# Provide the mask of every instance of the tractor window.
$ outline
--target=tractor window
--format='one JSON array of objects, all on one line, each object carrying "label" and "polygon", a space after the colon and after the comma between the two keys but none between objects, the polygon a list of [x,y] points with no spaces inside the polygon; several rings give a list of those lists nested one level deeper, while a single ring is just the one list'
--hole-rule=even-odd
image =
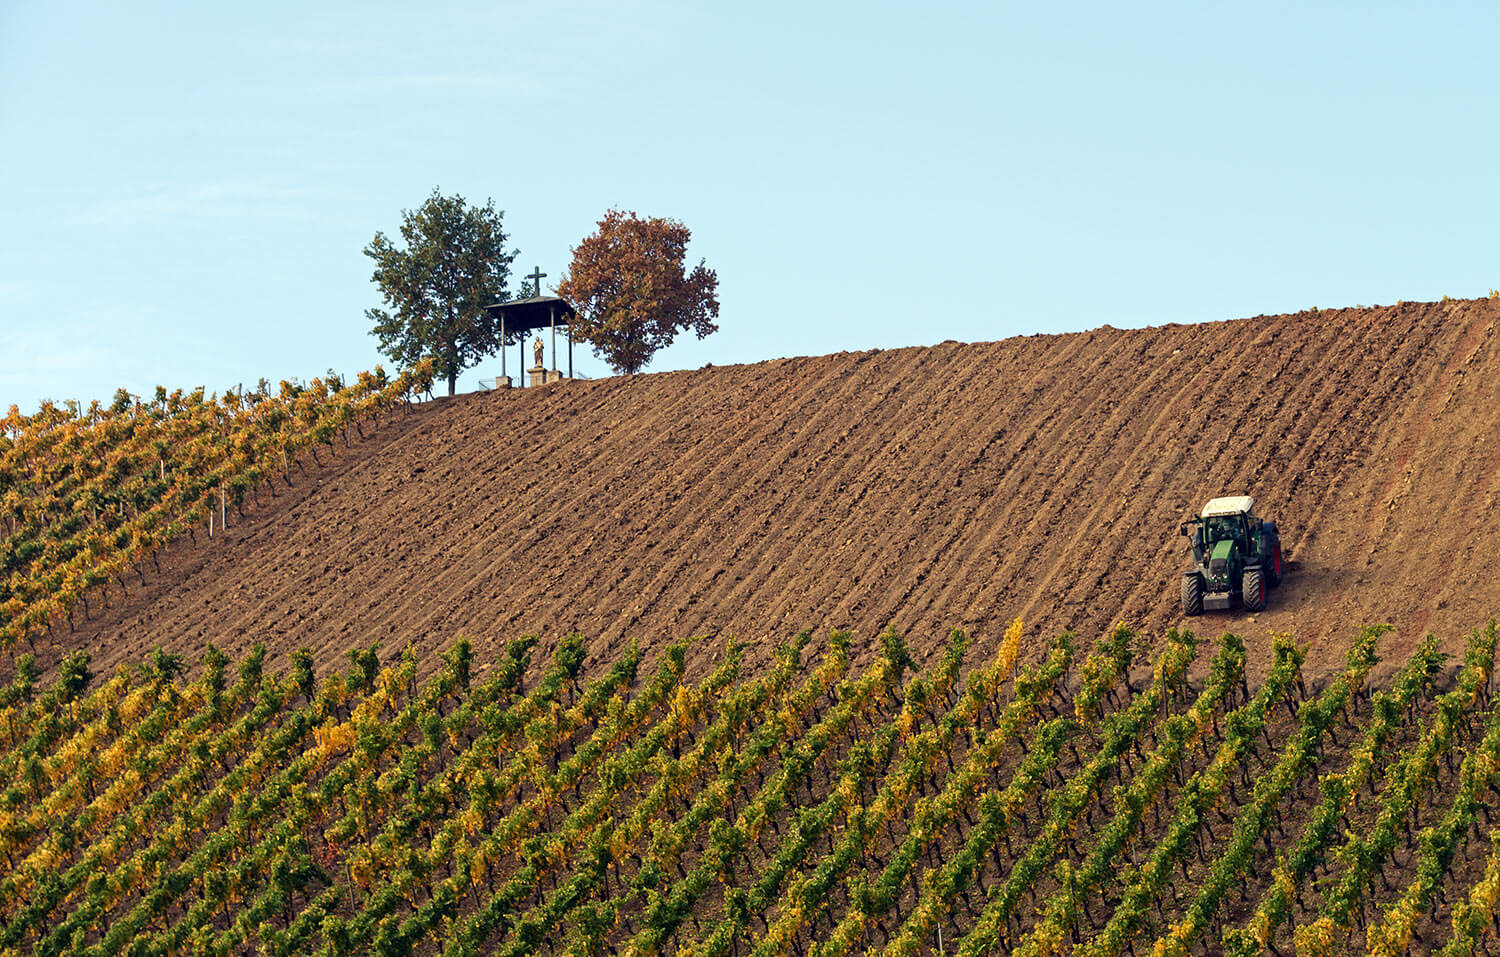
[{"label": "tractor window", "polygon": [[1243,539],[1243,526],[1238,516],[1233,517],[1218,516],[1209,518],[1205,522],[1206,537],[1209,544],[1227,539],[1238,541]]}]

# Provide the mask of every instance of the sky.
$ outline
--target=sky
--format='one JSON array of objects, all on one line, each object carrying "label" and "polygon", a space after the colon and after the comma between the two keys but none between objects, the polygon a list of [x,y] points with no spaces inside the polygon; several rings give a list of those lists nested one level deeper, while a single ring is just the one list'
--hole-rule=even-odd
[{"label": "sky", "polygon": [[[690,335],[657,354],[650,371],[1095,328],[1187,323],[1328,307],[1482,296],[1500,285],[1499,5],[1484,3],[1041,4],[1037,3],[681,3],[668,0],[185,4],[0,0],[0,407],[201,385],[211,389],[369,368],[383,360],[364,310],[382,304],[363,250],[378,230],[390,235],[435,189],[502,210],[520,274],[541,268],[547,292],[610,207],[679,219],[693,231],[688,255],[719,273],[720,331],[700,341]],[[461,391],[500,371],[491,357],[460,377]],[[608,366],[580,348],[577,370],[602,377]]]}]

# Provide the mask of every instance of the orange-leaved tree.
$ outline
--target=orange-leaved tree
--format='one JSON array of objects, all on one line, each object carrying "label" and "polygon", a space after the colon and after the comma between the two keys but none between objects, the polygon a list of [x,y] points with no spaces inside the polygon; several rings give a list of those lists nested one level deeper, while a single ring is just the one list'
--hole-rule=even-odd
[{"label": "orange-leaved tree", "polygon": [[717,274],[701,262],[688,273],[683,262],[691,232],[681,221],[659,217],[642,218],[635,213],[611,209],[598,224],[598,231],[575,247],[571,265],[557,289],[558,295],[570,302],[578,314],[571,324],[574,340],[588,342],[616,373],[633,374],[642,370],[658,350],[670,344],[679,331],[692,330],[700,339],[718,330]]}]

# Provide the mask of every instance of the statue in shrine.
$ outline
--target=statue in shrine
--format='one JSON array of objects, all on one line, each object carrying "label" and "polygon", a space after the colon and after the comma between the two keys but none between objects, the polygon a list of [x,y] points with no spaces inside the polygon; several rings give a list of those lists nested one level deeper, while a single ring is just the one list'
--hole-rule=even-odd
[{"label": "statue in shrine", "polygon": [[542,367],[544,363],[544,359],[545,343],[541,337],[536,337],[533,341],[534,362],[536,367]]}]

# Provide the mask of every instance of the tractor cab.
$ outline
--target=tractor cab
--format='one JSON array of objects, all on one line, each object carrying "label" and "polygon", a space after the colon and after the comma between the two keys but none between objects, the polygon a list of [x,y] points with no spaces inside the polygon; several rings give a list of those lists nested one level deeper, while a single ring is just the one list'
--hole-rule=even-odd
[{"label": "tractor cab", "polygon": [[1252,537],[1248,519],[1252,518],[1253,498],[1246,496],[1213,499],[1204,508],[1200,516],[1183,526],[1183,533],[1191,538],[1195,560],[1204,561],[1220,543],[1226,543],[1241,549]]},{"label": "tractor cab", "polygon": [[1190,539],[1195,566],[1183,574],[1182,595],[1184,613],[1191,615],[1207,610],[1227,610],[1238,597],[1246,610],[1257,611],[1265,606],[1267,588],[1280,583],[1282,567],[1279,535],[1274,523],[1261,520],[1254,513],[1254,499],[1250,496],[1227,496],[1210,500],[1196,517],[1180,526],[1181,533]]},{"label": "tractor cab", "polygon": [[1215,545],[1222,543],[1229,545],[1243,544],[1247,537],[1244,522],[1238,517],[1216,516],[1195,522],[1192,545],[1195,557],[1200,561],[1214,550]]}]

